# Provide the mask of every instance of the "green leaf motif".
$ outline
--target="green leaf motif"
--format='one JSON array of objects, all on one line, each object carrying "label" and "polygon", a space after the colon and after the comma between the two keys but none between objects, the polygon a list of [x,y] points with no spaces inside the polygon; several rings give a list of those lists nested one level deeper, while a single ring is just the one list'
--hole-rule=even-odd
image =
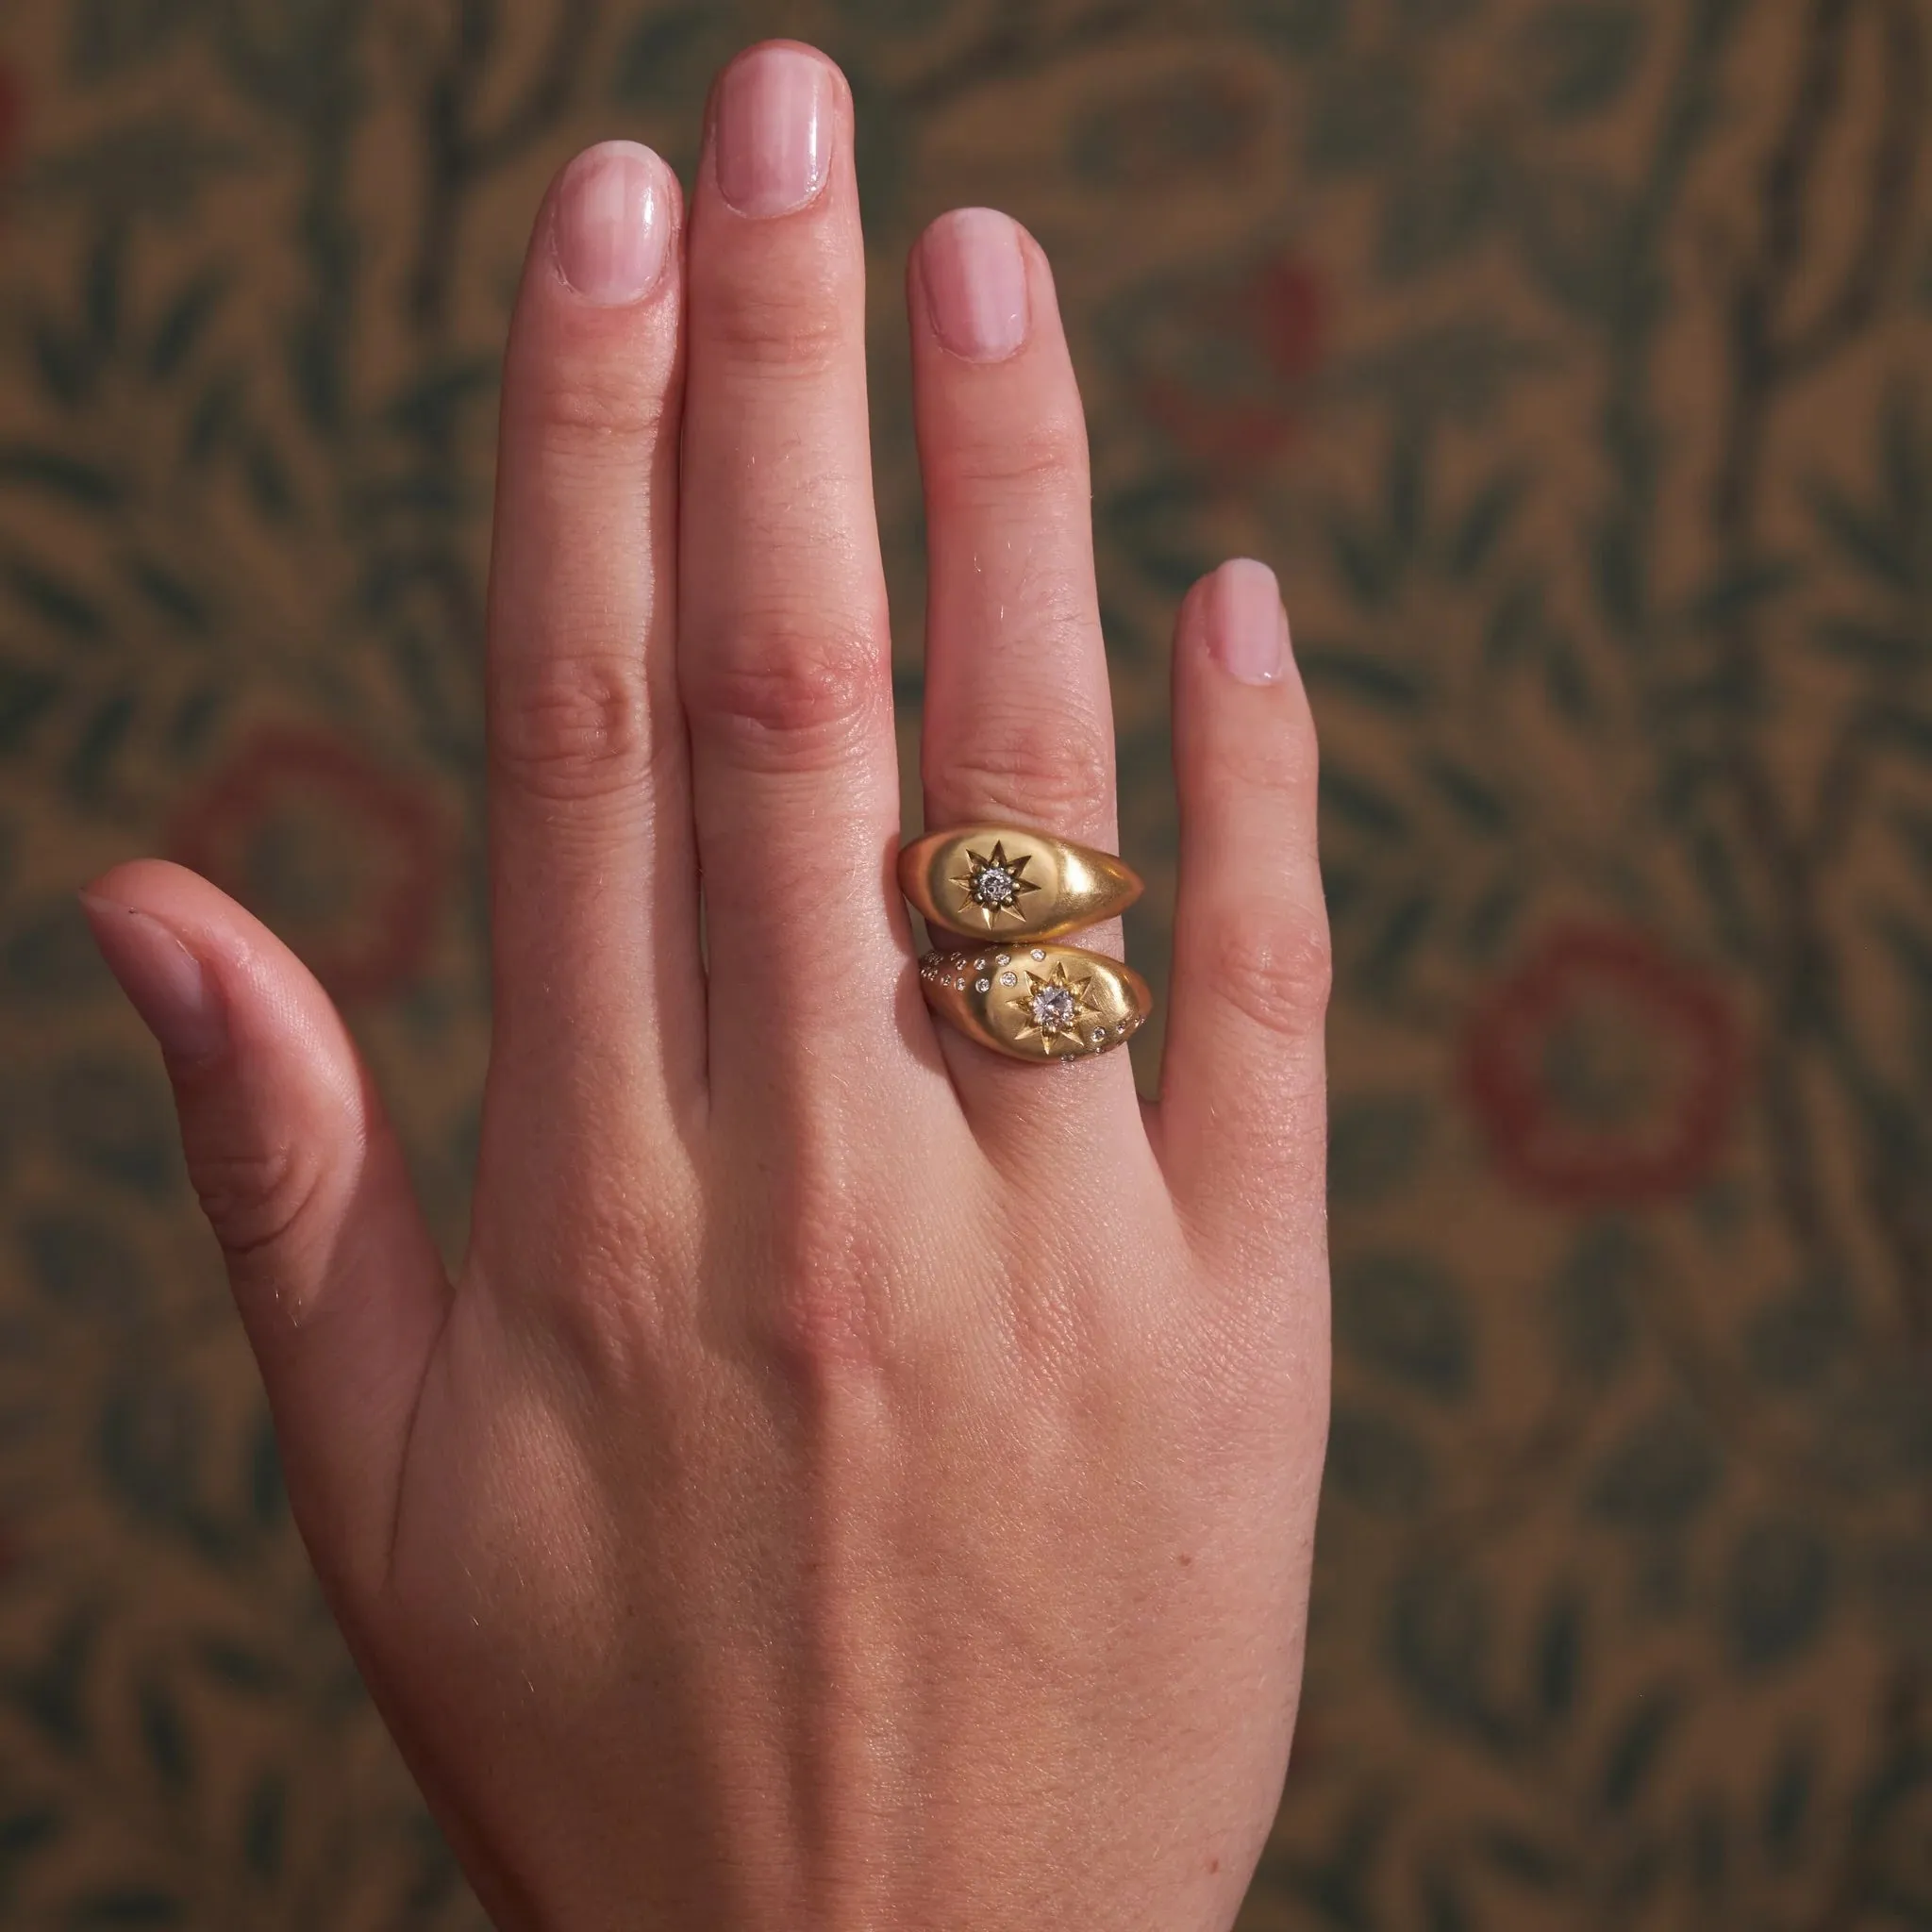
[{"label": "green leaf motif", "polygon": [[1533,84],[1544,111],[1557,121],[1567,122],[1596,114],[1613,104],[1625,91],[1637,69],[1641,52],[1645,14],[1632,0],[1569,0],[1546,8],[1530,22],[1524,42]]},{"label": "green leaf motif", "polygon": [[1487,1861],[1496,1870],[1521,1886],[1543,1893],[1558,1893],[1571,1888],[1573,1860],[1568,1853],[1518,1825],[1499,1823],[1489,1825],[1477,1833],[1478,1849]]},{"label": "green leaf motif", "polygon": [[1378,1514],[1405,1515],[1424,1506],[1430,1491],[1430,1467],[1427,1454],[1413,1432],[1396,1421],[1345,1403],[1338,1405],[1331,1419],[1324,1484],[1329,1493]]},{"label": "green leaf motif", "polygon": [[1817,1745],[1807,1736],[1789,1739],[1769,1768],[1760,1805],[1760,1839],[1777,1865],[1788,1868],[1798,1853],[1811,1815],[1821,1775]]},{"label": "green leaf motif", "polygon": [[272,1769],[261,1774],[251,1786],[244,1804],[241,1830],[242,1848],[244,1866],[260,1880],[274,1880],[281,1872],[284,1857],[289,1802],[289,1786],[286,1774]]},{"label": "green leaf motif", "polygon": [[18,556],[0,558],[0,579],[23,608],[72,641],[92,644],[103,639],[108,629],[106,615],[94,599],[69,579],[39,562]]},{"label": "green leaf motif", "polygon": [[1634,1422],[1604,1457],[1590,1482],[1588,1493],[1591,1510],[1606,1521],[1632,1529],[1660,1530],[1683,1527],[1708,1501],[1718,1487],[1722,1471],[1721,1455],[1706,1424],[1688,1409],[1673,1406],[1661,1407]]},{"label": "green leaf motif", "polygon": [[1687,1711],[1684,1697],[1674,1685],[1658,1685],[1638,1695],[1613,1729],[1603,1757],[1598,1794],[1605,1810],[1615,1816],[1629,1810],[1644,1794],[1665,1760],[1668,1748]]},{"label": "green leaf motif", "polygon": [[1408,813],[1384,788],[1364,776],[1340,769],[1332,760],[1324,763],[1318,781],[1324,812],[1344,819],[1362,831],[1384,836],[1405,832],[1408,825]]},{"label": "green leaf motif", "polygon": [[14,755],[25,749],[33,727],[53,707],[63,688],[60,678],[54,673],[37,666],[0,658],[0,757]]},{"label": "green leaf motif", "polygon": [[719,17],[725,8],[689,5],[645,11],[620,42],[609,72],[609,95],[615,103],[634,108],[661,107],[681,103],[719,61],[728,42],[729,24]]},{"label": "green leaf motif", "polygon": [[69,68],[84,83],[98,83],[147,64],[165,55],[200,10],[195,0],[75,0],[69,17]]},{"label": "green leaf motif", "polygon": [[65,1757],[80,1756],[93,1740],[93,1721],[86,1698],[98,1649],[100,1616],[91,1605],[72,1610],[52,1631],[38,1660],[8,1672],[0,1686],[8,1703]]},{"label": "green leaf motif", "polygon": [[1339,1341],[1365,1363],[1400,1382],[1446,1402],[1463,1397],[1474,1384],[1475,1335],[1461,1287],[1441,1264],[1429,1256],[1386,1252],[1349,1258],[1337,1273],[1334,1318]]},{"label": "green leaf motif", "polygon": [[75,1902],[62,1921],[70,1932],[114,1932],[114,1928],[126,1928],[185,1925],[189,1923],[186,1904],[176,1895],[158,1889],[137,1884],[90,1892]]},{"label": "green leaf motif", "polygon": [[1724,1619],[1732,1655],[1747,1670],[1762,1672],[1790,1661],[1817,1640],[1826,1621],[1833,1597],[1834,1567],[1828,1544],[1807,1524],[1794,1519],[1760,1521],[1746,1527],[1731,1554],[1724,1589]]},{"label": "green leaf motif", "polygon": [[1523,476],[1510,473],[1496,476],[1483,486],[1466,502],[1447,541],[1443,561],[1450,575],[1461,580],[1472,576],[1487,563],[1513,524],[1526,490]]},{"label": "green leaf motif", "polygon": [[140,1687],[137,1697],[140,1733],[148,1761],[163,1786],[177,1791],[185,1789],[193,1781],[194,1751],[178,1704],[166,1681],[151,1677]]},{"label": "green leaf motif", "polygon": [[148,376],[158,382],[170,382],[187,364],[218,313],[230,287],[230,277],[225,270],[210,268],[189,278],[163,308],[152,330],[145,358]]},{"label": "green leaf motif", "polygon": [[1427,1145],[1430,1117],[1428,1102],[1422,1095],[1397,1091],[1338,1097],[1332,1108],[1329,1136],[1328,1180],[1331,1202],[1366,1206],[1389,1199],[1415,1175]]},{"label": "green leaf motif", "polygon": [[121,479],[93,462],[51,447],[21,442],[0,442],[0,487],[22,488],[64,500],[75,507],[97,510],[111,510],[120,508],[125,498]]},{"label": "green leaf motif", "polygon": [[1376,654],[1365,645],[1313,646],[1296,651],[1296,661],[1306,683],[1315,690],[1329,688],[1382,710],[1411,715],[1424,709],[1431,694],[1420,675],[1409,667]]},{"label": "green leaf motif", "polygon": [[1553,1594],[1545,1609],[1535,1640],[1535,1699],[1538,1712],[1547,1724],[1558,1724],[1575,1709],[1583,1678],[1584,1606],[1580,1595],[1566,1588]]},{"label": "green leaf motif", "polygon": [[1889,590],[1909,593],[1919,589],[1923,573],[1932,571],[1932,565],[1919,554],[1923,535],[1880,505],[1861,504],[1828,479],[1817,479],[1808,491],[1809,506],[1821,531],[1844,558]]}]

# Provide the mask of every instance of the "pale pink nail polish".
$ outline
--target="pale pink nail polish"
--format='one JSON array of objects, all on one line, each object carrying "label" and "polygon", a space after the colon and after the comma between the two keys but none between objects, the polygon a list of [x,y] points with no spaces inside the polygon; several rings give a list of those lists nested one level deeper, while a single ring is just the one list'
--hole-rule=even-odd
[{"label": "pale pink nail polish", "polygon": [[171,930],[150,915],[84,891],[80,901],[105,961],[168,1058],[189,1062],[208,1059],[225,1048],[229,1035],[221,997],[202,964]]},{"label": "pale pink nail polish", "polygon": [[1265,685],[1278,681],[1285,672],[1289,643],[1288,623],[1274,573],[1266,565],[1252,558],[1233,558],[1220,566],[1208,588],[1205,616],[1209,652],[1223,669],[1241,682]]},{"label": "pale pink nail polish", "polygon": [[584,299],[606,307],[639,301],[658,284],[666,259],[670,212],[665,168],[650,149],[630,142],[608,142],[589,149],[570,164],[558,188],[553,217],[554,258],[562,279]]},{"label": "pale pink nail polish", "polygon": [[1010,217],[991,208],[971,208],[949,212],[931,225],[922,242],[921,270],[933,328],[946,347],[970,361],[996,361],[1014,354],[1025,341],[1029,321],[1026,268],[1020,230]]},{"label": "pale pink nail polish", "polygon": [[741,214],[757,217],[773,217],[801,208],[818,194],[826,178],[833,115],[832,75],[823,60],[795,47],[766,44],[741,58],[727,70],[720,85],[714,125],[714,163],[718,187],[724,200]]}]

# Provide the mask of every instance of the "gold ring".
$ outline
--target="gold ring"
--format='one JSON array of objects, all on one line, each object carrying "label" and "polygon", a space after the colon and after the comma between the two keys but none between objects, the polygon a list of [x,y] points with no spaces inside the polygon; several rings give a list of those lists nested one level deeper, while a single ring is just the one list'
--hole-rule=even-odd
[{"label": "gold ring", "polygon": [[928,834],[902,848],[897,865],[902,891],[931,925],[974,940],[1029,941],[1055,937],[1108,920],[1130,906],[1143,890],[1141,878],[1117,857],[1035,830],[1008,824],[972,824]]},{"label": "gold ring", "polygon": [[1035,943],[928,953],[920,962],[921,986],[928,1008],[979,1043],[1010,1058],[1036,1064],[1090,1058],[1125,1043],[1151,1012],[1151,994],[1143,978],[1122,962],[1067,944]]}]

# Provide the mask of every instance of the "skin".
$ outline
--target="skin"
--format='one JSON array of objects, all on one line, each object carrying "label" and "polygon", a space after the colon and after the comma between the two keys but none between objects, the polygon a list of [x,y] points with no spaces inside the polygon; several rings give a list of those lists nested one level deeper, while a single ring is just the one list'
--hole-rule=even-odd
[{"label": "skin", "polygon": [[[163,1044],[190,1163],[272,1398],[297,1521],[371,1690],[490,1912],[512,1928],[1207,1928],[1231,1924],[1274,1816],[1294,1721],[1327,1392],[1323,1054],[1328,953],[1314,842],[1315,738],[1291,661],[1265,683],[1232,674],[1239,612],[1226,570],[1194,589],[1177,621],[1173,703],[1182,847],[1171,1014],[1158,1105],[1139,1102],[1125,1053],[1049,1071],[1002,1061],[928,1018],[891,866],[899,833],[887,617],[871,495],[850,93],[827,64],[826,179],[803,208],[748,216],[722,196],[714,128],[688,211],[660,168],[670,264],[639,300],[591,301],[562,278],[555,229],[568,169],[540,211],[507,359],[488,663],[496,1006],[471,1249],[449,1279],[418,1216],[398,1148],[341,1019],[293,955],[205,880],[152,860],[117,867],[85,895],[105,952]],[[1006,817],[1112,849],[1113,740],[1092,570],[1083,421],[1043,255],[1024,242],[1029,334],[1003,359],[962,358],[934,329],[928,235],[911,258],[908,291],[931,554],[924,778],[927,824]]]}]

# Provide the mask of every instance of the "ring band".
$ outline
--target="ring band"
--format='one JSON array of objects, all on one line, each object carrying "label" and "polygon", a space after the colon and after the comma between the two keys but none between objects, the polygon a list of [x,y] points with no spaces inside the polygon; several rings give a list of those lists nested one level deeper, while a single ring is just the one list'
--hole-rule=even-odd
[{"label": "ring band", "polygon": [[1142,891],[1141,878],[1117,857],[1030,828],[977,822],[928,834],[901,848],[897,873],[903,893],[933,927],[974,941],[1032,942],[1105,922],[1131,905]]},{"label": "ring band", "polygon": [[1153,1003],[1146,982],[1124,963],[1068,944],[1037,944],[928,953],[920,962],[921,987],[928,1008],[972,1039],[997,1053],[1034,1064],[1091,1058],[1125,1043],[1146,1020]]}]

